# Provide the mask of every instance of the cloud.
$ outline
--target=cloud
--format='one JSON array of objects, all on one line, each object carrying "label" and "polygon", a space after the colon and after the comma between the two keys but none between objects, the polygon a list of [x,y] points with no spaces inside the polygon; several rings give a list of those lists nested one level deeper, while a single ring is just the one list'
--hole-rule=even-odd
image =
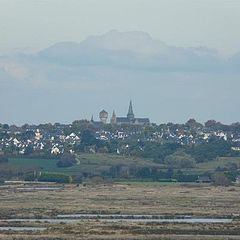
[{"label": "cloud", "polygon": [[113,30],[103,35],[90,37],[80,43],[68,42],[59,43],[52,46],[39,52],[36,57],[39,61],[69,66],[106,66],[155,71],[215,71],[224,70],[228,68],[226,61],[219,56],[217,51],[213,49],[209,49],[205,47],[185,48],[170,46],[158,40],[151,39],[151,36],[143,32],[120,32]]},{"label": "cloud", "polygon": [[109,70],[111,73],[114,69],[132,71],[168,73],[175,72],[183,72],[187,73],[196,72],[209,73],[214,72],[239,71],[237,66],[240,61],[238,55],[234,56],[230,59],[225,59],[221,58],[216,50],[205,47],[185,48],[170,46],[161,41],[152,39],[150,35],[144,32],[132,31],[134,32],[120,32],[113,30],[102,35],[88,37],[87,39],[79,43],[73,42],[64,42],[56,44],[35,54],[19,54],[0,58],[0,68],[8,74],[17,79],[25,79],[40,84],[42,78],[42,82],[51,82],[56,81],[60,83],[77,81],[79,83],[84,81],[92,83],[98,79],[103,80]]},{"label": "cloud", "polygon": [[[22,123],[26,121],[35,122],[71,121],[75,119],[90,117],[92,113],[96,113],[103,107],[111,111],[115,109],[119,115],[124,115],[130,97],[136,104],[136,114],[140,116],[148,116],[155,122],[177,121],[184,122],[191,117],[204,121],[210,118],[226,121],[238,121],[240,116],[238,110],[238,89],[240,88],[239,73],[240,53],[229,59],[222,59],[216,50],[205,47],[185,48],[170,46],[160,41],[152,39],[150,35],[143,32],[125,32],[112,31],[99,36],[92,36],[79,43],[71,42],[58,43],[35,54],[20,54],[0,57],[0,106],[2,110],[0,121],[11,122],[15,120]],[[8,105],[4,104],[8,98]]]}]

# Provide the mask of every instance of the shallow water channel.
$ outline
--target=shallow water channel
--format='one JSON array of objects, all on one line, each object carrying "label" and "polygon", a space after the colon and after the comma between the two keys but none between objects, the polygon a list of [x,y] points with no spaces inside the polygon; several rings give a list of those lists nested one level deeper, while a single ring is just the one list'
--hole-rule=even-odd
[{"label": "shallow water channel", "polygon": [[11,231],[26,232],[26,231],[29,232],[44,231],[48,229],[45,227],[15,227],[9,226],[11,227],[0,227],[0,231]]},{"label": "shallow water channel", "polygon": [[86,220],[100,220],[108,222],[133,222],[152,223],[150,222],[157,223],[187,223],[191,224],[206,223],[231,223],[233,219],[227,218],[210,218],[187,216],[177,216],[179,217],[174,216],[150,215],[131,215],[111,214],[68,214],[64,215],[57,215],[56,218],[34,219],[1,219],[0,222],[6,222],[10,223],[19,222],[24,222],[28,223],[33,222],[48,223],[53,224],[64,223],[68,224],[80,222]]},{"label": "shallow water channel", "polygon": [[126,222],[143,222],[168,223],[228,223],[232,222],[232,219],[220,218],[204,218],[188,216],[180,216],[176,217],[172,216],[154,215],[132,215],[110,214],[66,214],[64,215],[57,215],[57,218],[63,220],[68,220],[72,221],[88,219],[96,219],[111,222],[125,221]]}]

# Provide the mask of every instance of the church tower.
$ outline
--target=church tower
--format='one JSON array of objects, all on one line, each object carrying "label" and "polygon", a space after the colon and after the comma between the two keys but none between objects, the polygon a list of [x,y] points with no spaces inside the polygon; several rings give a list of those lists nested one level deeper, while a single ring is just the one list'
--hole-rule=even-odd
[{"label": "church tower", "polygon": [[133,121],[135,117],[133,112],[132,101],[130,101],[129,108],[128,112],[127,117],[131,122]]},{"label": "church tower", "polygon": [[105,110],[102,110],[99,114],[100,121],[104,124],[108,123],[107,122],[108,114]]},{"label": "church tower", "polygon": [[111,124],[113,125],[117,123],[117,119],[115,111],[113,111],[111,119]]}]

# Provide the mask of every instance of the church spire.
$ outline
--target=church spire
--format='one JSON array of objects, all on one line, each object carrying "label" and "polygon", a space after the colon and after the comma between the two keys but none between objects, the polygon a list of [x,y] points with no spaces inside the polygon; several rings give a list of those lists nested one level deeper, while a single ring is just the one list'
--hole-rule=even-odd
[{"label": "church spire", "polygon": [[111,124],[116,124],[117,122],[116,114],[115,111],[113,111],[111,120]]},{"label": "church spire", "polygon": [[135,117],[133,112],[132,101],[130,101],[129,108],[128,112],[127,117],[129,120],[133,120]]}]

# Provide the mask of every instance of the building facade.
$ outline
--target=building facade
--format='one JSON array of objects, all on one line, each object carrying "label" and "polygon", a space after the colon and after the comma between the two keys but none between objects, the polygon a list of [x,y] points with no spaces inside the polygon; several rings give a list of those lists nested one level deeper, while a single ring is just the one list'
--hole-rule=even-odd
[{"label": "building facade", "polygon": [[[150,121],[149,118],[136,118],[134,114],[132,102],[131,100],[130,102],[127,115],[126,117],[117,117],[115,111],[113,111],[112,116],[110,120],[110,124],[115,125],[150,125]],[[96,125],[100,125],[109,123],[108,122],[108,112],[107,112],[104,110],[103,110],[99,113],[99,117],[100,121],[94,121],[92,116],[91,122]]]},{"label": "building facade", "polygon": [[126,117],[116,117],[115,111],[114,111],[112,116],[111,121],[112,124],[123,125],[123,124],[130,125],[149,125],[150,123],[150,122],[149,118],[136,118],[134,114],[133,109],[132,101],[130,101],[128,112]]}]

